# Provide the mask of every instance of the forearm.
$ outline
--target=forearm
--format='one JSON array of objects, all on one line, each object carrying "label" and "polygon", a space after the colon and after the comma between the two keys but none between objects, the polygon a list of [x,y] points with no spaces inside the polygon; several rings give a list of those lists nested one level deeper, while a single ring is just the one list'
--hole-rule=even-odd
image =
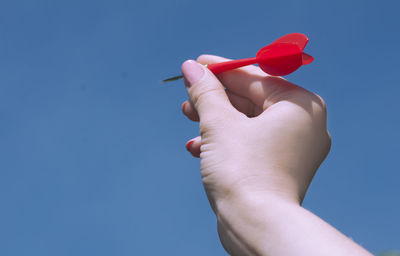
[{"label": "forearm", "polygon": [[312,213],[295,203],[290,203],[278,198],[262,198],[260,194],[251,198],[230,198],[226,201],[219,203],[217,209],[217,214],[219,225],[224,228],[219,228],[221,240],[225,244],[229,243],[229,253],[234,256],[253,255],[284,256],[319,256],[323,255],[330,256],[346,255],[359,256],[370,256],[371,254],[318,217]]}]

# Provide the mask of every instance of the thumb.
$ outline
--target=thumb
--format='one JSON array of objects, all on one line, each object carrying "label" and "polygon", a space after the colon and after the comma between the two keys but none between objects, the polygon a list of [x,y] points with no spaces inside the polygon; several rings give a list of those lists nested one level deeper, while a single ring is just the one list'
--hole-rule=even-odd
[{"label": "thumb", "polygon": [[181,67],[189,97],[197,111],[201,121],[210,120],[215,120],[216,118],[220,118],[232,110],[232,107],[223,86],[220,82],[209,69],[193,60],[186,60]]}]

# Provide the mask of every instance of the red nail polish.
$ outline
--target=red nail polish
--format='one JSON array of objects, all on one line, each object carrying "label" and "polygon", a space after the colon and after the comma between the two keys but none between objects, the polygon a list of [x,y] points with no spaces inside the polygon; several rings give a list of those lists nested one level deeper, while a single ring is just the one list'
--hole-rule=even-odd
[{"label": "red nail polish", "polygon": [[191,140],[186,143],[186,147],[187,151],[191,152],[190,151],[190,146],[193,144],[194,140]]},{"label": "red nail polish", "polygon": [[182,105],[181,107],[182,111],[183,112],[184,112],[185,106],[187,102],[186,100]]}]

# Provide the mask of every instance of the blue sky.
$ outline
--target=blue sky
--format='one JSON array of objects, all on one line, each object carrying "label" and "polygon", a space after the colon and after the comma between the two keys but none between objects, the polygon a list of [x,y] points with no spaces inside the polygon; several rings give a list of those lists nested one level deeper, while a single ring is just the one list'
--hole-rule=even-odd
[{"label": "blue sky", "polygon": [[286,78],[320,95],[326,100],[328,108],[328,124],[333,140],[331,152],[313,181],[304,204],[308,208],[374,253],[384,250],[400,248],[399,160],[400,130],[400,90],[397,79],[400,35],[398,10],[400,6],[397,1],[286,1],[185,1],[181,0],[163,1],[93,1],[7,0],[0,2],[0,254],[5,256],[36,255],[226,255],[219,242],[216,230],[216,222],[201,185],[198,159],[191,158],[184,148],[185,142],[198,134],[197,125],[187,120],[180,112],[181,103],[187,98],[182,81],[163,86],[159,80],[179,73],[182,61],[207,53],[233,58],[254,57],[259,48],[288,33],[295,32],[305,33],[311,39],[305,51],[315,57],[315,62]]}]

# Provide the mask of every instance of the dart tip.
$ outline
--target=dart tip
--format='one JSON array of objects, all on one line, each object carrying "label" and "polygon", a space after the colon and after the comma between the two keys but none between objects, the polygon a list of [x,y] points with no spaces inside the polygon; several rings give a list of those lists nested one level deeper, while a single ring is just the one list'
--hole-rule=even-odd
[{"label": "dart tip", "polygon": [[181,75],[179,75],[177,76],[172,77],[162,80],[162,83],[165,83],[178,80],[184,77]]}]

